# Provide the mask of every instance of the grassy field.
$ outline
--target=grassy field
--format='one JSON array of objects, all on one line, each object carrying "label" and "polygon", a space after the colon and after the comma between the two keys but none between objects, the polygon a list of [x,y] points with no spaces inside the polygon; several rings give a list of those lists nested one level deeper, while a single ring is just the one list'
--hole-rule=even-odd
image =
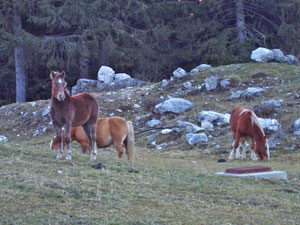
[{"label": "grassy field", "polygon": [[98,170],[91,167],[89,157],[81,154],[79,148],[75,145],[72,164],[64,160],[56,161],[56,152],[48,150],[48,138],[33,144],[31,142],[0,144],[0,198],[1,224],[300,224],[300,151],[295,151],[283,154],[279,151],[273,154],[271,162],[263,164],[278,170],[284,170],[288,172],[289,181],[261,180],[217,177],[213,174],[218,171],[223,171],[227,168],[249,165],[258,165],[262,163],[239,160],[223,163],[217,163],[217,159],[220,155],[212,157],[198,150],[155,152],[147,149],[137,148],[137,159],[134,164],[130,164],[124,159],[118,160],[115,150],[110,148],[100,151],[97,162],[103,163],[107,169]]},{"label": "grassy field", "polygon": [[[236,105],[256,106],[263,100],[273,99],[282,101],[282,106],[279,112],[270,117],[278,120],[282,126],[282,133],[278,133],[281,143],[271,151],[271,162],[250,162],[250,156],[245,160],[236,160],[224,163],[217,163],[218,159],[227,158],[232,140],[229,126],[220,127],[216,125],[214,131],[205,131],[209,137],[209,145],[191,147],[186,144],[184,131],[157,137],[157,144],[168,144],[161,151],[147,144],[146,138],[150,133],[135,136],[137,159],[132,165],[126,159],[118,160],[115,148],[101,149],[95,163],[89,162],[89,156],[81,154],[80,145],[73,143],[73,161],[56,160],[56,152],[49,150],[49,142],[54,133],[47,111],[49,100],[42,100],[31,103],[13,104],[0,108],[0,135],[8,136],[9,142],[0,143],[0,224],[158,224],[300,224],[300,137],[292,134],[293,122],[300,117],[300,101],[295,97],[295,93],[300,94],[299,82],[300,68],[284,64],[272,63],[249,63],[217,67],[169,84],[165,89],[161,88],[161,84],[150,84],[145,87],[128,89],[112,92],[94,93],[101,108],[99,116],[103,118],[113,114],[134,121],[136,131],[147,129],[145,123],[153,118],[158,118],[166,125],[176,125],[180,115],[166,114],[162,116],[152,115],[146,118],[142,116],[150,113],[154,103],[160,101],[162,96],[182,97],[195,103],[193,109],[181,114],[182,120],[197,124],[197,115],[202,110],[211,110],[222,113],[229,112]],[[269,166],[274,170],[282,170],[287,172],[289,180],[263,180],[216,177],[215,173],[229,168],[255,165]],[[209,92],[202,89],[189,92],[182,87],[182,82],[191,81],[193,86],[202,85],[205,78],[214,74],[221,79],[230,79],[233,85],[228,88]],[[243,90],[249,86],[266,87],[266,93],[251,100],[241,99],[230,101],[231,92]],[[107,168],[102,170],[95,169],[90,166],[100,162]],[[141,109],[134,109],[133,104],[141,105]],[[137,125],[136,119],[139,115],[142,118]]]}]

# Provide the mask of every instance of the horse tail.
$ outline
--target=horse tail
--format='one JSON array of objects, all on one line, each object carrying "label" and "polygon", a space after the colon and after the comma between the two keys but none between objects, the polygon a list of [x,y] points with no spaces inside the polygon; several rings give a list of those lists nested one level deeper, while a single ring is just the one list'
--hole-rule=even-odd
[{"label": "horse tail", "polygon": [[129,161],[134,161],[134,132],[133,125],[131,121],[127,121],[126,124],[128,129],[128,133],[125,144],[126,148],[126,152],[128,156]]}]

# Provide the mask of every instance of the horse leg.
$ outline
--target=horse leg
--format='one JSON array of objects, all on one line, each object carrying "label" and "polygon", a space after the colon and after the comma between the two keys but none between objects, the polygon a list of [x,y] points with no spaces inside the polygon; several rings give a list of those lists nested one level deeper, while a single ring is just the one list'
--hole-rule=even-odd
[{"label": "horse leg", "polygon": [[83,128],[88,137],[90,142],[91,154],[91,161],[95,161],[96,159],[97,152],[96,135],[96,124],[91,124],[85,123],[87,124],[82,125]]},{"label": "horse leg", "polygon": [[246,159],[246,145],[247,143],[246,138],[243,138],[242,143],[242,153],[241,157],[242,159]]},{"label": "horse leg", "polygon": [[114,144],[118,152],[118,156],[120,160],[122,158],[123,152],[122,141],[120,140],[116,140],[118,141],[114,140]]},{"label": "horse leg", "polygon": [[254,138],[251,138],[251,157],[252,161],[257,161],[258,159],[255,152],[255,145]]},{"label": "horse leg", "polygon": [[240,135],[238,134],[234,135],[236,136],[235,139],[233,149],[230,154],[228,158],[229,160],[233,160],[234,158],[234,154],[236,151],[236,150],[240,143]]},{"label": "horse leg", "polygon": [[71,136],[70,138],[71,125],[69,124],[64,126],[65,132],[65,139],[67,146],[67,153],[66,160],[70,161],[72,160],[71,143]]},{"label": "horse leg", "polygon": [[58,126],[59,125],[54,125],[55,130],[56,132],[57,140],[59,148],[58,149],[58,153],[56,158],[58,159],[62,159],[63,147],[62,132],[62,127]]}]

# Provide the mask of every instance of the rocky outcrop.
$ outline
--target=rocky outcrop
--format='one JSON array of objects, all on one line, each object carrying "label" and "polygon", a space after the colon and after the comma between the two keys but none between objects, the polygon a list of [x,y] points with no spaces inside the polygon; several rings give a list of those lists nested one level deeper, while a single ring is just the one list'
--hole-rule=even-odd
[{"label": "rocky outcrop", "polygon": [[299,61],[298,60],[295,56],[291,55],[284,56],[283,52],[279,49],[268,50],[270,49],[260,47],[253,51],[252,50],[251,59],[257,62],[264,62],[275,61],[283,63],[298,65],[299,65]]},{"label": "rocky outcrop", "polygon": [[107,66],[101,66],[101,67],[98,72],[98,77],[97,75],[98,80],[83,79],[79,79],[76,84],[76,85],[72,87],[72,95],[83,92],[94,92],[106,90],[116,90],[125,88],[129,87],[140,86],[144,85],[146,82],[133,78],[129,75],[125,73],[119,73],[115,74],[115,71],[111,68]]}]

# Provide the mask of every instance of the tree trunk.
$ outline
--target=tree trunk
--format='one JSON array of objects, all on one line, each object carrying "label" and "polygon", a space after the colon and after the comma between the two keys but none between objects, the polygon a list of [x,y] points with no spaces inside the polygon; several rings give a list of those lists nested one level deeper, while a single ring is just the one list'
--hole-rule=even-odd
[{"label": "tree trunk", "polygon": [[89,65],[89,59],[86,57],[80,56],[79,61],[80,78],[84,78],[86,79],[88,78],[89,68],[88,63]]},{"label": "tree trunk", "polygon": [[[238,41],[242,44],[243,44],[246,37],[245,17],[244,4],[244,0],[237,0],[236,5],[236,24],[238,32]],[[245,53],[246,52],[244,47],[243,46],[240,50],[240,52],[243,56]]]},{"label": "tree trunk", "polygon": [[20,33],[22,28],[21,17],[19,13],[15,9],[14,13],[13,22],[13,26],[14,36],[17,41],[18,42],[16,47],[14,48],[15,58],[16,81],[16,102],[25,102],[26,100],[26,76],[25,71],[24,52],[23,47],[20,45],[21,33]]}]

